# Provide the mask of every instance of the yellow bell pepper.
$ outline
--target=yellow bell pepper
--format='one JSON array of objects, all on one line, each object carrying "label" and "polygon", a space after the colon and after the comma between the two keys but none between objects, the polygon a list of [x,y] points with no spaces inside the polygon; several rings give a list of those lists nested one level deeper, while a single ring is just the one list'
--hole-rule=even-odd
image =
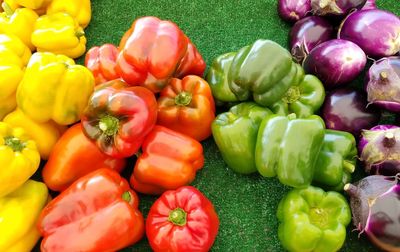
[{"label": "yellow bell pepper", "polygon": [[35,49],[31,41],[31,37],[34,27],[34,25],[38,17],[37,13],[30,9],[26,8],[17,8],[14,12],[9,5],[3,2],[2,6],[5,12],[0,13],[0,33],[10,33],[15,35],[21,39],[23,43],[28,46],[31,50]]},{"label": "yellow bell pepper", "polygon": [[86,67],[79,65],[75,65],[74,60],[63,55],[58,55],[51,53],[37,53],[33,54],[26,69],[25,74],[17,90],[17,105],[27,116],[40,123],[46,122],[52,120],[61,125],[68,125],[79,121],[81,115],[88,102],[89,97],[94,90],[94,79],[93,75]]},{"label": "yellow bell pepper", "polygon": [[43,209],[49,200],[48,189],[44,183],[28,180],[23,185],[13,192],[1,198],[0,199],[0,251],[5,252],[27,252],[31,251],[40,237],[40,234],[37,229],[36,225],[42,209]]},{"label": "yellow bell pepper", "polygon": [[30,135],[33,140],[35,141],[41,157],[42,159],[47,160],[53,147],[67,127],[58,125],[52,121],[41,123],[36,122],[29,117],[24,114],[20,109],[16,109],[16,110],[6,116],[3,121],[14,127],[20,127],[24,129],[26,133]]},{"label": "yellow bell pepper", "polygon": [[42,16],[38,18],[35,24],[31,39],[33,44],[37,47],[37,52],[50,52],[58,54],[62,54],[72,58],[77,58],[84,54],[86,49],[86,40],[83,29],[72,16],[66,13],[55,13]]},{"label": "yellow bell pepper", "polygon": [[82,28],[86,28],[88,25],[91,19],[91,4],[90,0],[53,0],[51,3],[47,8],[47,14],[51,14],[59,12],[64,12],[69,14],[77,20],[79,24]]},{"label": "yellow bell pepper", "polygon": [[28,180],[36,171],[38,169],[40,162],[40,156],[35,143],[25,132],[22,128],[14,128],[4,122],[0,122],[0,162],[1,166],[0,173],[0,198],[15,190]]},{"label": "yellow bell pepper", "polygon": [[8,113],[12,111],[16,107],[16,103],[15,94],[18,86],[23,76],[25,68],[31,56],[31,52],[29,48],[17,37],[11,34],[0,34],[0,121]]},{"label": "yellow bell pepper", "polygon": [[[43,0],[38,1],[26,0],[4,0],[4,2],[8,4],[12,10],[16,10],[18,8],[25,7],[31,9],[36,12],[39,16],[45,14],[48,6],[52,0],[47,0],[43,1]],[[31,8],[33,6],[40,6],[39,8],[35,9]]]}]

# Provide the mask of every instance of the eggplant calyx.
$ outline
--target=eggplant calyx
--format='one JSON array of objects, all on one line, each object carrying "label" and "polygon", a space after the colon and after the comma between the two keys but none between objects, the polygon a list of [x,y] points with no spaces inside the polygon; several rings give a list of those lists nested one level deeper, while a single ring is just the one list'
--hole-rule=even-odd
[{"label": "eggplant calyx", "polygon": [[300,18],[298,14],[293,11],[291,11],[289,15],[291,17],[295,18],[297,20],[301,19]]},{"label": "eggplant calyx", "polygon": [[309,51],[304,40],[300,43],[296,43],[293,47],[291,51],[292,57],[295,62],[301,64],[307,56],[309,52]]},{"label": "eggplant calyx", "polygon": [[357,197],[359,194],[360,193],[358,187],[353,185],[354,184],[347,183],[349,184],[345,184],[344,189],[344,191],[352,197]]},{"label": "eggplant calyx", "polygon": [[384,137],[382,141],[382,143],[385,148],[393,148],[395,146],[396,142],[395,135],[391,132],[387,132]]},{"label": "eggplant calyx", "polygon": [[314,10],[315,14],[323,16],[329,14],[339,15],[343,14],[343,11],[340,9],[335,0],[316,0],[318,1],[313,0],[312,3],[312,9]]},{"label": "eggplant calyx", "polygon": [[382,71],[381,73],[380,71],[379,78],[379,82],[380,80],[379,84],[387,84],[389,80],[388,77],[389,77],[387,72],[386,71]]}]

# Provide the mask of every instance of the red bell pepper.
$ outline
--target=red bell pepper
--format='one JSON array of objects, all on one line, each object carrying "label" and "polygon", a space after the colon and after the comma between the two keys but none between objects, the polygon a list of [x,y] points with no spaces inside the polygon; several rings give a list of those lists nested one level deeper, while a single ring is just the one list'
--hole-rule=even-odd
[{"label": "red bell pepper", "polygon": [[83,133],[81,124],[79,123],[69,128],[61,137],[54,146],[49,158],[42,172],[43,179],[46,185],[51,189],[55,191],[61,191],[66,189],[75,181],[81,177],[95,170],[102,168],[108,168],[120,172],[125,167],[126,163],[125,159],[117,159],[109,156],[100,151],[96,144],[86,137]]},{"label": "red bell pepper", "polygon": [[142,215],[138,208],[138,198],[136,193],[130,189],[127,181],[120,176],[117,172],[107,169],[100,169],[89,174],[79,179],[48,204],[43,210],[38,221],[38,228],[43,237],[41,245],[41,252],[55,251],[60,252],[83,251],[88,252],[111,251],[115,251],[135,243],[144,235],[144,220]]},{"label": "red bell pepper", "polygon": [[115,66],[116,68],[116,61],[119,51],[114,45],[110,44],[105,44],[101,46],[92,47],[86,54],[85,59],[85,66],[92,72],[94,77],[95,77],[95,81],[96,85],[112,80],[120,78],[116,71]]},{"label": "red bell pepper", "polygon": [[143,17],[134,21],[131,28],[127,32],[122,39],[119,46],[121,50],[117,60],[117,72],[129,85],[143,85],[154,92],[160,92],[167,83],[170,78],[176,77],[180,78],[190,74],[202,76],[206,66],[202,57],[190,40],[176,24],[170,21],[164,21],[154,17]]},{"label": "red bell pepper", "polygon": [[166,251],[173,252],[185,252],[189,251],[204,252],[209,251],[217,235],[219,226],[219,219],[212,204],[200,191],[193,187],[189,186],[185,186],[173,191],[167,191],[158,199],[155,202],[151,208],[146,221],[146,231],[147,237],[152,248],[156,252]]},{"label": "red bell pepper", "polygon": [[123,81],[119,80],[114,80],[98,86],[90,98],[87,106],[81,119],[84,132],[90,139],[94,140],[99,148],[106,154],[116,158],[129,157],[136,153],[139,149],[146,135],[151,131],[155,124],[157,119],[157,103],[154,94],[144,87],[127,87]]},{"label": "red bell pepper", "polygon": [[156,195],[170,189],[176,189],[182,186],[190,184],[194,179],[197,171],[204,166],[204,158],[202,145],[197,141],[187,136],[164,127],[160,126],[155,126],[152,132],[147,135],[142,146],[142,152],[137,161],[130,181],[133,188],[137,191],[143,193]]},{"label": "red bell pepper", "polygon": [[171,79],[169,83],[162,91],[158,100],[158,124],[187,135],[199,141],[201,141],[207,138],[211,135],[211,125],[215,117],[215,106],[214,101],[210,87],[207,82],[198,76],[190,75],[181,80],[176,78]]}]

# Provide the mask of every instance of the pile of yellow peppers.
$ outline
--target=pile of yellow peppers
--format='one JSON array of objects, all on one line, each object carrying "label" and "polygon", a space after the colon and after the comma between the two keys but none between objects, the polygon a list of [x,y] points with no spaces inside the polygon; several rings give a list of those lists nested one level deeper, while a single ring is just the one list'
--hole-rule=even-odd
[{"label": "pile of yellow peppers", "polygon": [[29,179],[38,169],[41,159],[47,160],[51,150],[68,125],[77,122],[94,88],[94,79],[92,74],[85,66],[76,65],[73,59],[83,56],[86,49],[85,29],[91,20],[91,0],[0,0],[0,90],[0,172],[0,252],[18,252],[31,251],[40,236],[35,226],[40,213],[49,199],[48,189],[44,183],[34,181]]}]

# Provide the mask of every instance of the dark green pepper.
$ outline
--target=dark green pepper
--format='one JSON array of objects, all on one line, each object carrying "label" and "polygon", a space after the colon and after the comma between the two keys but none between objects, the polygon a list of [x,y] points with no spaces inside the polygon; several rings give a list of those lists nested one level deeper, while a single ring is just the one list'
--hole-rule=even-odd
[{"label": "dark green pepper", "polygon": [[232,107],[229,111],[218,115],[212,124],[212,131],[214,139],[221,153],[224,160],[229,167],[236,172],[245,174],[249,174],[257,171],[255,163],[255,150],[257,135],[261,121],[268,115],[273,114],[270,110],[262,107],[252,102],[245,102]]},{"label": "dark green pepper", "polygon": [[307,186],[311,184],[313,177],[315,164],[317,160],[323,142],[325,125],[322,119],[318,116],[311,116],[307,118],[296,118],[295,113],[288,116],[270,115],[263,120],[260,126],[257,139],[255,157],[257,169],[263,177],[272,177],[277,176],[281,183],[290,186],[299,188]]},{"label": "dark green pepper", "polygon": [[316,164],[313,182],[314,183],[328,190],[342,191],[345,184],[350,183],[351,181],[351,173],[354,173],[357,155],[356,142],[354,136],[347,132],[331,130],[326,130],[323,144]]},{"label": "dark green pepper", "polygon": [[340,194],[336,192],[325,192],[319,188],[310,186],[304,189],[294,189],[284,196],[280,202],[278,207],[277,214],[279,221],[278,236],[284,248],[291,252],[334,252],[339,251],[345,242],[346,234],[346,226],[351,222],[351,213],[350,208],[345,198]]}]

